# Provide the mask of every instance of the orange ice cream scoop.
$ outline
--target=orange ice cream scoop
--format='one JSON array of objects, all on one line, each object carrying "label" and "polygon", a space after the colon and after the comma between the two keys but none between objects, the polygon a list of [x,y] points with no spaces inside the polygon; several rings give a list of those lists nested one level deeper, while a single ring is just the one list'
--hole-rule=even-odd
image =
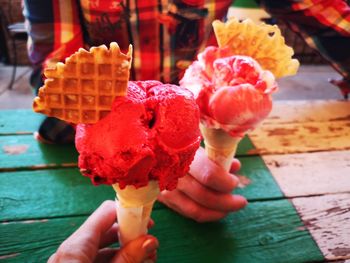
[{"label": "orange ice cream scoop", "polygon": [[193,92],[201,112],[201,121],[206,127],[224,130],[233,137],[241,137],[248,131],[256,127],[270,112],[272,108],[272,104],[271,93],[277,90],[277,86],[273,74],[267,70],[263,70],[257,62],[252,57],[236,55],[232,56],[227,48],[212,47],[208,47],[198,56],[198,60],[193,63],[187,70],[180,84]]}]

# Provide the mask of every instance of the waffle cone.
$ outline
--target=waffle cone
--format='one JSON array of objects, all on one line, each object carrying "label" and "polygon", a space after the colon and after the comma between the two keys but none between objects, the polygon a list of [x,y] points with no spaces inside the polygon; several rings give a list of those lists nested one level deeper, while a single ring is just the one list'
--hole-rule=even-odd
[{"label": "waffle cone", "polygon": [[144,187],[138,188],[133,187],[135,186],[128,186],[124,189],[120,189],[118,184],[114,184],[113,187],[116,192],[117,198],[117,215],[119,227],[119,241],[122,246],[128,242],[137,238],[142,235],[147,234],[147,228],[154,203],[159,193],[158,182],[154,181],[150,181],[148,185]]},{"label": "waffle cone", "polygon": [[38,96],[34,99],[33,106],[34,111],[64,120],[73,123],[94,123],[110,112],[112,103],[116,96],[125,96],[127,92],[132,53],[131,45],[127,54],[122,53],[117,43],[112,42],[109,49],[104,45],[93,47],[88,51],[82,48],[65,60],[65,63],[58,62],[55,67],[45,69],[44,74],[46,78],[44,85],[39,90]]},{"label": "waffle cone", "polygon": [[201,124],[200,123],[200,128],[202,135],[204,139],[205,149],[206,153],[210,160],[214,161],[219,165],[223,167],[227,171],[229,171],[231,166],[232,160],[236,152],[237,146],[241,139],[240,137],[233,137],[223,130],[219,129],[209,128]]},{"label": "waffle cone", "polygon": [[236,18],[233,18],[224,23],[218,20],[213,22],[213,27],[219,47],[228,47],[232,53],[232,54],[249,56],[253,58],[261,65],[263,69],[271,71],[277,79],[278,78],[296,74],[299,67],[299,63],[297,59],[292,59],[294,52],[291,47],[287,46],[279,28],[275,25],[270,25],[263,23],[257,25],[252,20],[248,19],[240,21]]}]

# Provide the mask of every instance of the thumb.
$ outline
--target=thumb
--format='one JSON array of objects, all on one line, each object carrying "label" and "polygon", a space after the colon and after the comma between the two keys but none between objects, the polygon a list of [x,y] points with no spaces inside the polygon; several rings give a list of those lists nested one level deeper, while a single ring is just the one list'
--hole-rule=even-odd
[{"label": "thumb", "polygon": [[155,260],[156,254],[156,250],[159,245],[158,240],[154,237],[150,235],[146,235],[138,238],[129,242],[119,250],[119,251],[114,257],[111,262],[114,263],[141,263],[148,259]]}]

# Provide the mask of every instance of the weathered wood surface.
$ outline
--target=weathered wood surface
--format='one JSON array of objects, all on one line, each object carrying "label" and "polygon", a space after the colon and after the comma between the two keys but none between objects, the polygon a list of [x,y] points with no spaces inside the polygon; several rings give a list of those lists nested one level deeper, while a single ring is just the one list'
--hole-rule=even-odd
[{"label": "weathered wood surface", "polygon": [[276,123],[299,123],[312,122],[345,121],[350,121],[350,101],[324,100],[310,100],[306,101],[300,100],[302,101],[275,101],[272,111],[269,115],[267,119],[263,121],[262,125],[266,125]]},{"label": "weathered wood surface", "polygon": [[32,135],[22,135],[12,136],[8,135],[6,136],[0,136],[0,170],[7,170],[22,169],[26,168],[31,169],[38,169],[48,167],[53,167],[76,166],[78,158],[74,145],[49,145],[40,143],[34,139]]},{"label": "weathered wood surface", "polygon": [[[153,235],[157,236],[161,245],[158,251],[158,262],[266,262],[270,263],[279,262],[299,262],[322,261],[323,258],[319,250],[307,231],[303,229],[302,224],[291,204],[286,200],[276,200],[278,201],[257,202],[251,203],[246,209],[231,215],[219,222],[207,224],[199,224],[183,217],[165,208],[153,211],[152,216],[156,223],[155,227],[150,231]],[[0,244],[0,258],[5,262],[25,262],[29,259],[33,262],[44,262],[56,250],[60,243],[76,229],[84,220],[85,216],[45,219],[30,221],[4,223],[0,224]]]},{"label": "weathered wood surface", "polygon": [[87,216],[78,216],[76,217],[71,217],[52,219],[43,219],[4,223],[0,223],[0,262],[47,262],[48,258],[55,252],[60,244],[83,223]]},{"label": "weathered wood surface", "polygon": [[[323,252],[327,260],[349,259],[347,238],[349,234],[349,184],[346,177],[349,162],[347,142],[338,141],[338,137],[349,138],[349,113],[344,107],[350,105],[346,102],[330,102],[330,106],[326,106],[321,102],[304,103],[294,102],[275,110],[262,127],[261,136],[258,141],[253,133],[251,137],[255,146],[261,151],[255,150],[249,139],[244,139],[237,154],[242,163],[242,168],[240,172],[242,187],[234,192],[246,196],[250,202],[247,208],[231,215],[220,222],[209,224],[199,224],[178,215],[157,203],[152,214],[157,224],[151,232],[159,238],[161,246],[158,252],[159,262],[324,262]],[[76,153],[72,146],[60,149],[50,145],[42,145],[33,140],[31,135],[18,135],[18,126],[5,133],[0,124],[0,260],[6,262],[44,262],[60,243],[81,224],[86,217],[104,200],[114,198],[114,191],[108,186],[93,187],[88,179],[80,175],[77,168],[59,168],[63,165],[77,165],[71,160],[76,160]],[[298,138],[294,146],[276,150],[284,144],[283,137],[287,137],[289,143]],[[303,224],[291,203],[285,198],[276,182],[280,184],[283,192],[290,198],[303,220]],[[270,170],[268,170],[262,158],[256,153],[265,153],[263,157]],[[282,135],[285,130],[292,129],[291,135]],[[321,137],[327,133],[337,138]],[[300,134],[310,139],[301,140]],[[333,180],[338,180],[339,186],[334,185]],[[28,134],[36,130],[29,128]],[[270,155],[274,153],[283,153],[283,155]],[[310,236],[309,229],[317,243]],[[15,153],[25,149],[25,153]],[[308,113],[313,110],[312,118]],[[317,127],[319,133],[313,133]],[[15,145],[28,147],[10,147]],[[339,192],[347,193],[330,195]]]},{"label": "weathered wood surface", "polygon": [[249,153],[262,154],[275,154],[298,153],[321,151],[344,150],[350,150],[350,101],[313,102],[302,102],[283,104],[276,104],[273,112],[265,122],[248,135],[256,148]]},{"label": "weathered wood surface", "polygon": [[333,193],[339,193],[350,192],[350,151],[333,151],[329,152],[304,153],[298,154],[274,155],[266,155],[262,157],[273,176],[278,183],[284,195],[288,197],[305,196],[326,194]]},{"label": "weathered wood surface", "polygon": [[100,186],[96,187],[92,185],[90,179],[81,175],[77,168],[68,168],[66,169],[61,169],[0,173],[0,221],[6,221],[27,220],[69,216],[86,215],[91,213],[95,207],[103,201],[108,199],[112,200],[116,197],[112,187],[106,186]]},{"label": "weathered wood surface", "polygon": [[257,150],[252,150],[251,153],[258,153],[263,155],[268,154],[276,154],[299,153],[322,151],[341,150],[350,150],[350,121],[339,121],[335,122],[314,122],[306,123],[284,124],[263,125],[254,132],[249,135]]},{"label": "weathered wood surface", "polygon": [[44,119],[44,115],[38,114],[30,110],[0,110],[0,135],[19,134],[31,134],[35,131],[37,131],[41,121]]},{"label": "weathered wood surface", "polygon": [[242,165],[241,170],[236,174],[239,176],[241,183],[239,187],[235,191],[236,194],[241,194],[245,196],[249,201],[280,198],[283,198],[284,196],[273,177],[271,175],[270,171],[267,169],[265,164],[261,157],[257,156],[250,156],[248,157],[238,157]]},{"label": "weathered wood surface", "polygon": [[[59,169],[30,170],[11,172],[0,172],[0,221],[26,220],[53,217],[73,216],[91,213],[96,205],[107,199],[114,199],[115,195],[113,188],[105,185],[97,186],[93,186],[89,178],[82,176],[77,168],[63,168]],[[240,174],[249,180],[249,184],[235,191],[238,194],[242,194],[251,201],[258,200],[284,198],[282,193],[269,172],[261,158],[256,156],[241,158],[243,167]],[[163,206],[156,202],[155,209]]]},{"label": "weathered wood surface", "polygon": [[304,102],[293,102],[277,104],[271,115],[250,137],[266,164],[285,196],[290,197],[306,227],[311,233],[321,250],[326,260],[350,259],[350,205],[349,201],[350,187],[350,101]]},{"label": "weathered wood surface", "polygon": [[327,260],[344,259],[350,259],[350,193],[343,194],[336,194],[319,196],[302,198],[295,198],[291,200],[298,211],[305,225],[312,235],[318,246]]},{"label": "weathered wood surface", "polygon": [[[30,133],[26,135],[20,135],[14,136],[12,135],[0,136],[0,171],[28,169],[32,170],[39,169],[63,167],[73,167],[77,166],[78,154],[74,146],[75,145],[52,145],[40,143],[34,139]],[[239,158],[247,156],[247,152],[252,151],[253,146],[249,138],[245,137],[240,143],[237,152],[237,157]],[[259,165],[263,167],[264,163]]]}]

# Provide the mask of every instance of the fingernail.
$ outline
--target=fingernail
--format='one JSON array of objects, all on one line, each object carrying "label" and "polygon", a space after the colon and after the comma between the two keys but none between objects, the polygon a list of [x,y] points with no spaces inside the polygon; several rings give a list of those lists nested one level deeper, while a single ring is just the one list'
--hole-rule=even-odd
[{"label": "fingernail", "polygon": [[239,160],[237,159],[233,159],[233,160],[230,167],[230,172],[235,173],[239,171],[241,167],[241,164]]},{"label": "fingernail", "polygon": [[233,204],[234,204],[232,208],[233,211],[236,211],[245,207],[248,203],[248,201],[242,196],[238,195],[234,195],[233,198]]},{"label": "fingernail", "polygon": [[239,180],[235,175],[231,175],[233,176],[230,178],[232,178],[233,186],[234,187],[235,187],[239,184]]},{"label": "fingernail", "polygon": [[236,196],[238,201],[241,205],[242,208],[246,206],[248,203],[247,199],[242,196],[238,196],[240,195]]},{"label": "fingernail", "polygon": [[144,248],[145,249],[147,253],[151,253],[152,252],[158,248],[158,242],[154,239],[150,239],[152,238],[148,239],[143,243],[142,248]]}]

